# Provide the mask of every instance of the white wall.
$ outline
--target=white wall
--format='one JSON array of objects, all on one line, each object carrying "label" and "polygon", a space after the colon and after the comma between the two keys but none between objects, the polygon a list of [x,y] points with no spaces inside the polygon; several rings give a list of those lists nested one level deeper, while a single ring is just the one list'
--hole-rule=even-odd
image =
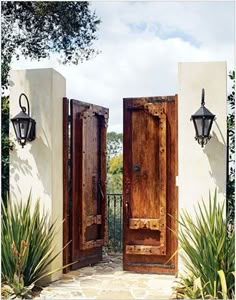
[{"label": "white wall", "polygon": [[[209,190],[213,193],[216,187],[218,191],[219,199],[224,199],[226,192],[226,136],[227,92],[227,74],[225,62],[185,62],[179,63],[178,70],[178,124],[179,170],[178,182],[179,188],[179,213],[181,213],[181,209],[185,207],[192,215],[194,205],[203,198],[205,202],[208,200]],[[203,148],[194,140],[195,132],[193,122],[190,122],[190,116],[197,111],[201,104],[201,93],[203,87],[205,90],[205,105],[212,113],[216,115],[216,120],[213,124],[211,133],[212,137],[208,144]],[[180,259],[179,269],[183,267]]]},{"label": "white wall", "polygon": [[[11,82],[10,97],[10,116],[13,117],[20,111],[18,101],[20,93],[25,93],[29,99],[31,112],[31,117],[35,119],[36,123],[36,139],[30,143],[28,143],[22,148],[16,141],[14,150],[10,152],[10,195],[13,200],[21,199],[26,200],[30,192],[32,193],[32,200],[35,201],[40,197],[41,208],[46,210],[49,214],[52,222],[57,219],[56,226],[60,228],[55,240],[55,252],[61,251],[63,244],[63,233],[62,229],[63,211],[63,164],[62,145],[63,141],[62,126],[62,99],[66,94],[66,83],[64,77],[53,69],[37,69],[33,70],[26,70],[12,71],[10,77]],[[62,252],[53,264],[52,262],[51,270],[62,266]],[[10,136],[14,141],[15,137],[14,130],[11,123],[10,128]],[[61,271],[56,274],[51,276],[50,280],[55,280],[60,277]],[[22,97],[22,105],[24,102],[24,97]]]}]

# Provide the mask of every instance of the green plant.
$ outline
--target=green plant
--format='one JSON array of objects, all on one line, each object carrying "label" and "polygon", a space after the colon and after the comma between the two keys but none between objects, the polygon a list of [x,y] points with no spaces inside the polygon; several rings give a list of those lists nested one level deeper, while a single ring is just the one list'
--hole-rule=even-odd
[{"label": "green plant", "polygon": [[[229,233],[227,230],[227,223],[225,219],[225,211],[224,204],[218,203],[216,191],[212,200],[209,194],[209,202],[208,209],[204,201],[198,204],[198,210],[195,209],[195,221],[186,210],[183,210],[179,222],[180,226],[178,238],[179,238],[180,247],[183,251],[183,261],[189,273],[192,277],[192,287],[194,282],[198,281],[198,288],[195,293],[202,292],[200,298],[206,297],[215,298],[226,298],[224,297],[233,298],[235,287],[234,277],[235,263],[235,237],[234,232]],[[186,293],[190,294],[189,289],[191,286],[186,284],[186,280],[189,280],[189,275],[187,274],[184,281],[182,277],[180,285],[176,288],[177,296],[184,298]],[[182,286],[181,294],[177,289]],[[196,298],[197,294],[195,294],[193,298]]]},{"label": "green plant", "polygon": [[231,92],[228,96],[228,104],[227,127],[227,147],[228,145],[227,154],[227,209],[227,214],[228,224],[231,225],[229,228],[233,226],[234,226],[235,212],[235,71],[232,71],[229,73],[229,77],[232,82],[232,90]]},{"label": "green plant", "polygon": [[194,277],[193,274],[189,274],[188,276],[181,275],[179,279],[178,285],[173,289],[175,289],[176,297],[179,298],[198,299],[200,299],[202,294],[201,295],[201,290],[198,283]]},{"label": "green plant", "polygon": [[59,270],[48,272],[48,267],[60,253],[54,254],[53,240],[55,236],[55,224],[50,225],[48,215],[46,214],[40,214],[40,206],[39,199],[33,209],[31,206],[31,196],[29,196],[26,203],[20,202],[14,203],[8,200],[7,206],[2,201],[2,222],[1,241],[2,259],[1,268],[2,284],[10,287],[15,296],[22,297],[30,296],[30,292],[34,285],[38,280]]}]

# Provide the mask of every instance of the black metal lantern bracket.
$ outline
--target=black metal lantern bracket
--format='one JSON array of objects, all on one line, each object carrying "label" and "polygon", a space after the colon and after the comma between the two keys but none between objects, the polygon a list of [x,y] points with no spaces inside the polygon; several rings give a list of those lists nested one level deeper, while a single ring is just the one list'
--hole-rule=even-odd
[{"label": "black metal lantern bracket", "polygon": [[[19,105],[21,109],[21,112],[11,119],[18,143],[19,142],[23,148],[26,143],[26,142],[30,142],[34,140],[35,138],[36,127],[36,123],[34,119],[30,117],[30,110],[28,97],[23,93],[21,93],[19,97]],[[21,100],[21,99],[23,95],[26,100],[27,104],[27,110],[26,107],[22,105]]]},{"label": "black metal lantern bracket", "polygon": [[205,106],[205,91],[203,88],[202,91],[201,106],[196,113],[192,115],[190,120],[193,121],[195,130],[195,138],[197,141],[201,146],[203,148],[211,138],[210,133],[212,126],[213,122],[216,118],[216,116],[209,111]]}]

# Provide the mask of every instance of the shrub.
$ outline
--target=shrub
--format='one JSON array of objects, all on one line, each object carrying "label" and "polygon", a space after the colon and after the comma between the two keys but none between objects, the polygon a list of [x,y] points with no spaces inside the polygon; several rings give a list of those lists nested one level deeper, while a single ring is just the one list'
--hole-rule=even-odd
[{"label": "shrub", "polygon": [[195,221],[184,209],[179,221],[180,228],[178,237],[181,249],[183,250],[183,260],[189,273],[183,276],[180,280],[180,284],[176,287],[177,296],[181,298],[190,297],[192,292],[194,298],[202,298],[206,297],[217,298],[233,298],[235,287],[234,275],[235,265],[235,237],[234,232],[230,233],[227,230],[224,205],[217,202],[216,191],[212,200],[209,194],[209,205],[207,210],[206,204],[202,201],[201,205],[198,203],[198,210],[195,210]]},{"label": "shrub", "polygon": [[2,258],[1,270],[2,284],[9,286],[16,296],[20,296],[22,297],[28,295],[34,284],[36,282],[40,279],[57,271],[48,272],[48,267],[51,263],[58,256],[60,252],[55,255],[52,255],[54,249],[52,245],[55,234],[55,224],[49,225],[49,219],[47,214],[40,215],[40,208],[39,199],[33,209],[31,207],[31,197],[29,196],[25,204],[21,202],[15,203],[8,201],[7,205],[2,202],[2,227],[1,236]]}]

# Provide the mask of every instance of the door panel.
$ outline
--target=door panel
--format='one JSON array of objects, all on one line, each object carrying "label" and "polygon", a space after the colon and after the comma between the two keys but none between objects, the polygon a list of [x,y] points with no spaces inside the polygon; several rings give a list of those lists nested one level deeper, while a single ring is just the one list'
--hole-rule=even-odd
[{"label": "door panel", "polygon": [[93,263],[95,263],[102,259],[102,247],[105,243],[107,238],[106,197],[106,130],[108,118],[108,109],[95,105],[75,100],[71,100],[71,117],[72,121],[71,125],[72,167],[72,194],[71,198],[72,204],[72,253],[71,262],[77,261],[79,262],[72,266],[73,269]]},{"label": "door panel", "polygon": [[123,216],[124,220],[123,229],[123,265],[125,270],[163,273],[174,274],[176,271],[177,262],[175,257],[170,259],[177,248],[177,242],[175,236],[167,227],[175,230],[175,224],[168,214],[177,215],[177,189],[175,185],[175,178],[177,174],[177,96],[171,96],[169,97],[135,98],[124,99],[124,178],[123,191],[124,205]]}]

